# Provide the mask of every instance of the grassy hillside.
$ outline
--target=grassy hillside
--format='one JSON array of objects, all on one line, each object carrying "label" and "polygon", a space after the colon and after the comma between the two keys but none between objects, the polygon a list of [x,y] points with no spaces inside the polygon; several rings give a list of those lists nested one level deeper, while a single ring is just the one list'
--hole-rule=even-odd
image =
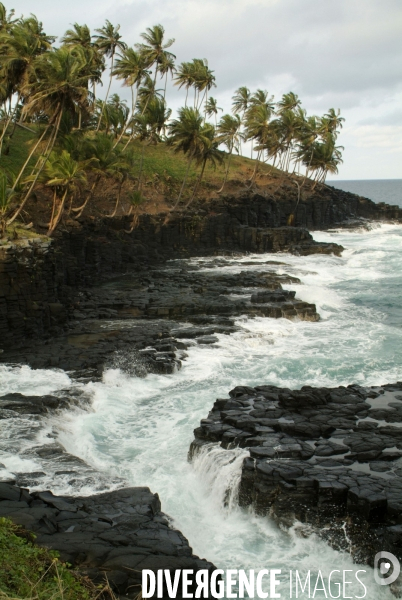
[{"label": "grassy hillside", "polygon": [[[144,202],[137,212],[147,212],[153,214],[167,211],[174,205],[187,169],[187,158],[181,153],[176,153],[165,142],[157,145],[144,145],[142,188]],[[24,129],[17,128],[8,154],[0,157],[0,166],[15,173],[21,168],[35,139],[36,135]],[[85,210],[85,216],[104,216],[112,213],[115,205],[118,184],[113,180],[105,176],[98,186],[96,194]],[[27,203],[20,220],[22,224],[34,220],[35,226],[39,223],[45,224],[48,220],[51,207],[51,190],[43,185],[37,187],[32,197]],[[248,182],[255,168],[256,160],[236,155],[232,155],[228,180],[223,193],[238,193],[248,188]],[[207,163],[201,184],[197,190],[194,202],[206,202],[216,196],[223,183],[227,161],[227,154],[225,162],[215,168]],[[134,163],[131,177],[123,186],[121,200],[117,215],[125,214],[129,210],[128,195],[137,187],[143,147],[139,141],[133,141],[130,146],[134,151]],[[275,189],[283,176],[282,172],[261,162],[254,188],[271,186]],[[194,163],[190,168],[187,182],[180,205],[185,206],[190,199],[201,168]],[[73,206],[79,206],[86,195],[86,189],[81,187],[77,192]],[[89,173],[88,188],[94,178]]]}]

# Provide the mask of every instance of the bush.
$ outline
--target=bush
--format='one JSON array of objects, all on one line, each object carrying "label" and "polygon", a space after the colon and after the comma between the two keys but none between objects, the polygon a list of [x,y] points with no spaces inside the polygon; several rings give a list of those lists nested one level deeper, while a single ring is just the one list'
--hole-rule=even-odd
[{"label": "bush", "polygon": [[17,526],[5,518],[0,518],[0,600],[91,600],[99,596],[103,592],[96,589],[90,581],[81,577],[71,570],[69,563],[62,563],[57,552],[38,547],[34,542],[35,536]]}]

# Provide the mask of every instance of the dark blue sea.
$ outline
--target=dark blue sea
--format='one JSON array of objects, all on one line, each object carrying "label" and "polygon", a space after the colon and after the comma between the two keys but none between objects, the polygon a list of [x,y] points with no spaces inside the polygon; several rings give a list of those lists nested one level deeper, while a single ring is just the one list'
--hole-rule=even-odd
[{"label": "dark blue sea", "polygon": [[363,196],[372,200],[377,203],[382,202],[393,205],[398,205],[402,208],[402,179],[381,179],[376,180],[327,180],[327,184],[336,188]]}]

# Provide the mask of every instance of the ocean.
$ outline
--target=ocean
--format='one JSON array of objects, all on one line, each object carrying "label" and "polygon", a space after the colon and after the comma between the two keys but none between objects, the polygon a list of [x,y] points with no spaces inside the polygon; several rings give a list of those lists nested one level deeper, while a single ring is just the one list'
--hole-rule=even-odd
[{"label": "ocean", "polygon": [[370,180],[335,180],[327,180],[327,184],[336,188],[366,197],[377,203],[381,202],[402,207],[402,179]]},{"label": "ocean", "polygon": [[[91,494],[101,489],[116,487],[115,476],[121,477],[129,485],[148,486],[161,497],[163,509],[188,539],[195,553],[210,560],[221,569],[281,569],[285,576],[291,570],[321,572],[326,579],[333,569],[367,570],[362,580],[368,588],[367,599],[384,600],[393,598],[387,588],[374,586],[371,567],[354,564],[348,553],[335,551],[313,534],[300,536],[298,524],[286,532],[268,517],[262,518],[237,506],[236,497],[242,461],[247,452],[240,449],[227,451],[216,447],[199,455],[191,465],[187,460],[188,449],[200,420],[206,417],[216,398],[225,397],[234,386],[271,384],[293,388],[305,385],[334,386],[351,384],[376,385],[402,380],[402,321],[401,288],[402,226],[374,223],[370,230],[351,230],[313,233],[317,240],[342,244],[345,250],[342,256],[316,255],[301,257],[286,254],[256,255],[233,259],[227,267],[216,267],[209,258],[191,260],[203,269],[236,272],[244,270],[243,262],[255,261],[259,264],[246,268],[259,271],[272,269],[267,260],[283,261],[275,270],[301,278],[301,285],[284,286],[296,290],[299,299],[315,303],[322,319],[317,323],[279,319],[240,317],[236,322],[242,329],[229,336],[217,334],[219,341],[216,346],[191,345],[181,370],[171,375],[150,374],[143,378],[130,376],[116,368],[104,371],[102,381],[83,384],[72,381],[69,375],[59,370],[31,370],[28,366],[0,365],[1,393],[46,394],[62,389],[83,390],[91,402],[90,410],[75,408],[56,416],[51,416],[41,423],[21,418],[11,419],[0,440],[0,462],[5,465],[5,473],[43,472],[40,487],[64,494]],[[56,442],[100,473],[99,481],[80,473],[80,462],[73,466],[78,476],[54,473],[61,468],[34,452],[33,447]],[[350,586],[351,595],[361,596],[362,588],[356,583]],[[378,201],[391,201],[385,190]],[[317,591],[315,598],[325,598],[324,592]]]}]

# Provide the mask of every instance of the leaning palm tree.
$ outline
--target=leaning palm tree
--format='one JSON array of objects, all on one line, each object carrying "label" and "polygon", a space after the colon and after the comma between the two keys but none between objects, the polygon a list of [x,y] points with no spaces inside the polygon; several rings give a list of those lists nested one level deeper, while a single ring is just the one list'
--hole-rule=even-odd
[{"label": "leaning palm tree", "polygon": [[144,78],[142,86],[138,89],[138,108],[141,114],[143,115],[147,109],[149,103],[152,99],[156,98],[163,99],[162,89],[157,89],[154,80],[150,76],[146,74]]},{"label": "leaning palm tree", "polygon": [[217,119],[218,111],[223,111],[223,109],[217,105],[217,100],[215,99],[211,96],[205,104],[205,112],[208,117],[215,116],[215,129],[217,126]]},{"label": "leaning palm tree", "polygon": [[280,115],[284,112],[288,110],[294,110],[300,106],[301,102],[297,95],[292,92],[288,92],[290,93],[283,94],[282,98],[277,104],[277,114]]},{"label": "leaning palm tree", "polygon": [[101,181],[104,176],[109,177],[113,171],[114,166],[119,159],[115,151],[113,137],[100,132],[91,140],[86,140],[82,156],[88,160],[88,164],[87,171],[91,174],[92,184],[86,197],[84,203],[80,206],[72,209],[78,219],[81,217],[86,207],[93,197]]},{"label": "leaning palm tree", "polygon": [[249,106],[250,98],[251,97],[250,90],[245,86],[241,86],[243,87],[238,88],[235,93],[232,99],[233,100],[232,105],[232,112],[235,114],[239,114],[244,115],[247,110]]},{"label": "leaning palm tree", "polygon": [[117,190],[115,207],[112,213],[107,217],[112,218],[116,215],[120,202],[123,185],[131,175],[134,161],[134,154],[130,152],[117,151],[115,148],[116,157],[115,161],[109,166],[108,175],[117,185]]},{"label": "leaning palm tree", "polygon": [[130,233],[138,226],[139,222],[139,215],[141,206],[146,202],[146,198],[142,194],[142,192],[138,190],[133,190],[128,196],[128,200],[130,207],[128,212],[128,216],[133,215],[130,230],[125,233]]},{"label": "leaning palm tree", "polygon": [[53,196],[52,211],[49,223],[49,228],[47,234],[50,238],[54,232],[61,219],[68,195],[73,195],[79,184],[86,184],[86,179],[85,164],[75,161],[65,149],[59,154],[53,151],[46,164],[46,166],[42,174],[41,179],[45,185],[53,188]]},{"label": "leaning palm tree", "polygon": [[220,143],[217,140],[215,136],[215,128],[210,124],[208,123],[203,125],[201,132],[203,139],[201,146],[195,158],[197,166],[201,164],[201,169],[199,177],[198,177],[191,196],[185,207],[186,210],[194,199],[197,191],[202,179],[207,162],[210,162],[215,169],[217,164],[222,164],[224,159],[223,152],[219,148]]},{"label": "leaning palm tree", "polygon": [[218,194],[222,192],[227,181],[233,149],[236,149],[238,153],[242,136],[240,132],[241,124],[241,119],[239,113],[234,116],[227,114],[220,119],[217,131],[218,135],[217,140],[219,144],[223,143],[228,150],[228,157],[223,184],[218,191]]},{"label": "leaning palm tree", "polygon": [[166,92],[168,76],[169,72],[172,78],[175,72],[175,63],[173,55],[169,56],[164,54],[161,61],[159,65],[159,71],[161,78],[165,77],[164,94],[163,98],[166,99]]},{"label": "leaning palm tree", "polygon": [[194,84],[193,76],[193,72],[192,63],[188,62],[182,62],[176,71],[174,81],[174,85],[177,85],[180,90],[183,86],[186,88],[186,92],[185,107],[187,107],[188,94],[189,88]]},{"label": "leaning palm tree", "polygon": [[203,117],[197,109],[185,107],[178,110],[178,118],[172,121],[168,127],[170,136],[169,141],[173,147],[176,153],[181,152],[188,157],[186,171],[178,197],[175,204],[171,210],[175,210],[180,202],[182,195],[188,176],[191,165],[198,154],[200,154],[204,146],[208,144],[208,140],[203,129]]},{"label": "leaning palm tree", "polygon": [[78,47],[72,48],[62,46],[38,57],[35,64],[35,81],[26,86],[24,90],[26,99],[23,111],[26,115],[45,114],[48,118],[48,123],[38,142],[34,147],[20,171],[13,186],[15,188],[22,176],[38,144],[44,140],[46,135],[50,130],[50,135],[46,143],[43,154],[39,159],[31,173],[30,178],[31,183],[18,208],[10,219],[9,224],[17,218],[29,197],[38,179],[55,144],[60,127],[61,121],[64,113],[74,114],[78,108],[84,110],[88,107],[88,79],[86,59],[84,50]]},{"label": "leaning palm tree", "polygon": [[92,37],[89,27],[85,24],[80,26],[78,23],[74,23],[73,28],[67,30],[61,40],[64,45],[71,47],[79,46],[84,49],[87,59],[89,74],[89,80],[92,84],[94,100],[95,100],[95,95],[96,85],[101,82],[102,73],[105,69],[105,64],[103,52],[97,44],[92,41]]},{"label": "leaning palm tree", "polygon": [[313,156],[309,162],[311,171],[315,172],[315,182],[312,188],[314,190],[318,182],[319,183],[325,183],[325,180],[328,173],[337,174],[338,170],[338,165],[343,162],[342,159],[342,153],[343,147],[335,145],[336,137],[332,134],[328,134],[323,142],[315,142],[313,149]]},{"label": "leaning palm tree", "polygon": [[260,148],[264,146],[270,133],[270,120],[273,111],[267,102],[264,102],[260,104],[252,104],[247,111],[245,118],[245,139],[255,141],[259,148],[257,151],[257,156],[254,171],[250,180],[250,187],[251,187],[256,177],[260,160],[263,150]]},{"label": "leaning palm tree", "polygon": [[143,55],[144,59],[148,66],[154,66],[155,70],[154,77],[154,83],[156,83],[156,79],[159,68],[165,61],[169,61],[177,57],[166,49],[172,46],[175,40],[174,38],[164,41],[165,30],[162,25],[159,24],[152,27],[148,27],[145,32],[140,35],[146,43],[137,44],[137,47]]},{"label": "leaning palm tree", "polygon": [[[38,21],[36,17],[32,16],[27,19],[21,20],[14,25],[11,30],[0,33],[1,59],[1,67],[4,77],[7,82],[7,94],[10,100],[9,118],[7,120],[0,137],[0,150],[4,138],[13,119],[14,119],[14,127],[9,139],[10,141],[14,132],[16,124],[15,116],[20,104],[20,100],[25,96],[24,92],[34,76],[34,67],[37,57],[48,51],[56,38],[52,36],[48,36],[43,30],[42,23]],[[16,99],[14,109],[11,109],[11,97],[16,94]]]},{"label": "leaning palm tree", "polygon": [[340,116],[340,108],[336,111],[332,107],[321,119],[322,128],[327,132],[333,134],[335,138],[339,135],[339,131],[343,126],[344,118]]},{"label": "leaning palm tree", "polygon": [[[112,81],[114,65],[114,58],[117,49],[122,50],[126,48],[126,44],[121,40],[121,36],[119,32],[121,25],[113,26],[109,20],[106,20],[105,26],[95,30],[98,34],[95,38],[95,43],[104,56],[111,58],[110,76],[109,83],[103,105],[104,110],[110,91]],[[99,130],[103,112],[102,110],[99,118],[97,130]]]},{"label": "leaning palm tree", "polygon": [[117,79],[123,81],[123,85],[131,88],[132,102],[132,115],[134,114],[136,101],[136,95],[134,91],[134,86],[138,89],[145,76],[149,74],[146,68],[146,64],[143,56],[133,48],[129,47],[122,50],[118,57],[117,57],[113,73]]},{"label": "leaning palm tree", "polygon": [[[203,101],[207,102],[207,96],[208,92],[212,87],[216,87],[215,78],[212,71],[208,68],[208,61],[205,59],[193,59],[192,64],[192,79],[195,92],[194,101],[194,108],[198,109],[201,106]],[[200,101],[200,95],[204,90],[204,94]]]}]

